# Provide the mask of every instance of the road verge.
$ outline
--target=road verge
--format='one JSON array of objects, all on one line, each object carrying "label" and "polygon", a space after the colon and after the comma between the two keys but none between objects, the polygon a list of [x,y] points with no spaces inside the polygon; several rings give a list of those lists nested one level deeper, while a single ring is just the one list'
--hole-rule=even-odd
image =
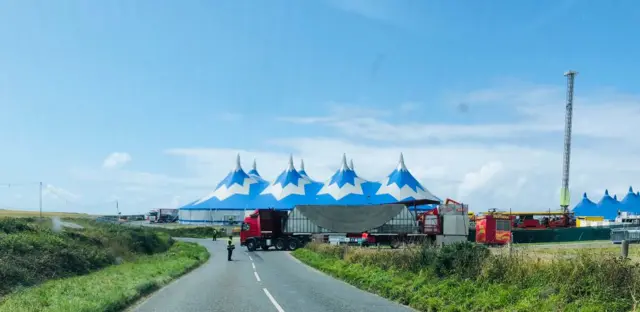
[{"label": "road verge", "polygon": [[312,267],[361,289],[422,311],[609,311],[634,311],[634,299],[640,288],[640,268],[630,261],[605,255],[583,254],[577,253],[575,258],[570,260],[558,258],[546,263],[528,260],[517,255],[492,255],[485,248],[467,244],[442,248],[424,247],[397,251],[354,248],[312,244],[307,247],[293,251],[292,256]]},{"label": "road verge", "polygon": [[120,311],[140,298],[158,289],[202,264],[209,258],[209,254],[205,248],[195,243],[181,242],[176,242],[165,252],[149,255],[141,256],[132,261],[107,267],[101,270],[85,275],[48,281],[40,285],[22,290],[7,296],[0,306],[0,311],[4,312],[39,311],[61,312],[76,311]]}]

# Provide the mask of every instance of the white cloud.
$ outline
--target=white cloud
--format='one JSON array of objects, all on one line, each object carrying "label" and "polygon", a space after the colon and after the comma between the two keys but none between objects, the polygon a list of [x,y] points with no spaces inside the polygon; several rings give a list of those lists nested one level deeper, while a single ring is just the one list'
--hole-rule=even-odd
[{"label": "white cloud", "polygon": [[103,162],[103,167],[108,169],[112,169],[119,168],[130,162],[132,158],[128,153],[120,152],[114,152],[109,155],[106,158]]},{"label": "white cloud", "polygon": [[[399,154],[403,151],[408,168],[432,193],[442,198],[451,197],[469,204],[475,212],[493,208],[521,210],[542,210],[558,208],[562,165],[562,142],[564,115],[564,87],[544,86],[509,82],[503,86],[470,92],[449,98],[450,104],[465,103],[471,113],[488,112],[483,122],[475,124],[428,124],[393,120],[401,117],[402,105],[395,112],[349,107],[342,104],[331,104],[327,116],[301,116],[280,118],[297,123],[299,127],[329,127],[342,132],[342,138],[322,137],[297,138],[293,137],[266,139],[266,148],[245,150],[220,147],[206,148],[169,148],[164,154],[185,159],[186,171],[182,178],[156,173],[116,170],[78,169],[73,172],[75,178],[105,186],[104,192],[120,195],[124,204],[144,210],[150,207],[174,206],[192,201],[209,193],[228,172],[235,167],[236,154],[240,153],[243,167],[248,170],[255,157],[262,177],[272,181],[287,165],[289,153],[293,153],[296,166],[303,157],[307,171],[313,179],[324,181],[340,167],[342,152],[355,161],[359,176],[371,180],[382,180],[396,167]],[[606,189],[622,198],[630,184],[640,188],[640,164],[635,157],[640,151],[640,143],[635,142],[630,134],[640,132],[640,97],[608,90],[591,89],[578,92],[575,101],[574,124],[575,143],[572,152],[571,176],[572,204],[577,203],[583,192],[587,192],[597,201]]]},{"label": "white cloud", "polygon": [[80,199],[81,196],[63,188],[54,186],[50,184],[46,184],[43,188],[43,196],[47,196],[53,198],[63,201],[67,201],[74,202]]},{"label": "white cloud", "polygon": [[[564,127],[564,87],[542,86],[510,83],[508,87],[479,90],[458,96],[453,102],[464,102],[474,111],[489,109],[498,117],[504,114],[513,114],[518,118],[509,122],[498,122],[491,118],[480,124],[410,124],[390,121],[397,115],[384,114],[370,115],[363,113],[345,117],[332,111],[329,115],[292,117],[297,122],[307,118],[305,123],[311,126],[323,125],[339,130],[350,139],[322,138],[281,138],[268,141],[275,147],[267,150],[241,151],[230,149],[173,149],[169,153],[186,157],[191,169],[205,173],[217,182],[233,167],[236,153],[240,151],[246,169],[254,155],[258,160],[259,169],[265,178],[272,179],[286,166],[287,153],[272,150],[292,150],[295,158],[304,157],[307,171],[315,180],[326,180],[339,166],[343,151],[357,163],[357,171],[364,179],[381,180],[396,166],[399,153],[404,152],[407,164],[415,176],[436,195],[444,198],[452,197],[470,204],[473,210],[482,211],[493,207],[505,209],[530,210],[558,209],[562,162],[562,139]],[[578,93],[575,100],[574,123],[574,145],[572,151],[571,177],[572,203],[577,203],[584,191],[588,192],[597,201],[607,187],[614,194],[623,197],[629,185],[640,187],[640,165],[635,156],[640,149],[629,134],[640,132],[640,96],[622,94],[609,90],[586,90]],[[374,141],[370,143],[361,143],[363,138]],[[429,145],[430,137],[435,143]]]}]

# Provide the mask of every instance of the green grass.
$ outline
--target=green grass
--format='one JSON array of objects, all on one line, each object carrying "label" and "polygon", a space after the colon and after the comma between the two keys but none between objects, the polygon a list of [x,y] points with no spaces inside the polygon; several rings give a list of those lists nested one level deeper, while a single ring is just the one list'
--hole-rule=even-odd
[{"label": "green grass", "polygon": [[1,217],[0,225],[0,298],[22,288],[34,286],[49,280],[87,274],[105,267],[125,261],[132,261],[143,255],[150,255],[168,250],[174,242],[169,235],[143,228],[133,228],[84,220],[85,229],[54,229],[50,221],[42,221],[36,218],[7,218]]},{"label": "green grass", "polygon": [[292,254],[304,263],[362,289],[415,308],[420,311],[633,311],[635,298],[640,298],[640,268],[634,262],[604,255],[595,256],[588,253],[577,253],[574,259],[555,258],[548,262],[534,261],[518,254],[511,255],[491,254],[484,247],[466,243],[439,249],[427,247],[390,251],[311,244],[306,248],[296,250]]},{"label": "green grass", "polygon": [[142,256],[131,262],[115,265],[87,275],[48,281],[38,286],[17,292],[7,297],[0,305],[0,311],[14,312],[29,311],[58,311],[62,312],[75,311],[118,311],[123,309],[145,295],[157,289],[209,259],[209,254],[205,248],[193,243],[176,242],[168,251],[151,255]]},{"label": "green grass", "polygon": [[[40,211],[14,210],[0,209],[0,217],[40,217]],[[91,215],[82,213],[55,212],[43,211],[43,217],[58,217],[81,218],[89,218],[96,217]]]},{"label": "green grass", "polygon": [[194,226],[186,227],[174,227],[168,228],[158,227],[154,227],[155,230],[167,233],[173,237],[178,237],[201,238],[212,238],[214,230],[218,232],[218,238],[221,238],[223,235],[222,229],[209,226],[210,227],[202,227]]}]

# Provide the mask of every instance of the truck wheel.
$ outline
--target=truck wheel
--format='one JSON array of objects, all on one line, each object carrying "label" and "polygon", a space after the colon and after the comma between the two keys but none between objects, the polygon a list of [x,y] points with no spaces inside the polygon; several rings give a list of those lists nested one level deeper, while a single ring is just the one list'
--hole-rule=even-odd
[{"label": "truck wheel", "polygon": [[290,239],[288,243],[288,249],[292,251],[297,249],[299,247],[299,243],[297,239]]},{"label": "truck wheel", "polygon": [[285,244],[284,240],[280,239],[278,239],[275,243],[275,248],[280,251],[285,249]]},{"label": "truck wheel", "polygon": [[256,249],[256,244],[255,240],[250,240],[246,242],[247,249],[250,251],[255,251]]}]

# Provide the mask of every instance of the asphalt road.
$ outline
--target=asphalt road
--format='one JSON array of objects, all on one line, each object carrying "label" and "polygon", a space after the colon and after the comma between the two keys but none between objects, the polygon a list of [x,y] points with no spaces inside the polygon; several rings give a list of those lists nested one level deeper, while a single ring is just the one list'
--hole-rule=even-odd
[{"label": "asphalt road", "polygon": [[274,251],[259,251],[249,253],[237,243],[231,263],[226,258],[226,240],[219,240],[215,242],[205,239],[182,239],[200,243],[208,249],[212,255],[209,261],[197,269],[167,286],[129,310],[144,312],[158,311],[177,312],[205,311],[300,312],[357,312],[374,311],[378,312],[403,311],[415,311],[409,308],[360,290],[343,282],[334,279],[304,265],[291,256],[288,252]]}]

